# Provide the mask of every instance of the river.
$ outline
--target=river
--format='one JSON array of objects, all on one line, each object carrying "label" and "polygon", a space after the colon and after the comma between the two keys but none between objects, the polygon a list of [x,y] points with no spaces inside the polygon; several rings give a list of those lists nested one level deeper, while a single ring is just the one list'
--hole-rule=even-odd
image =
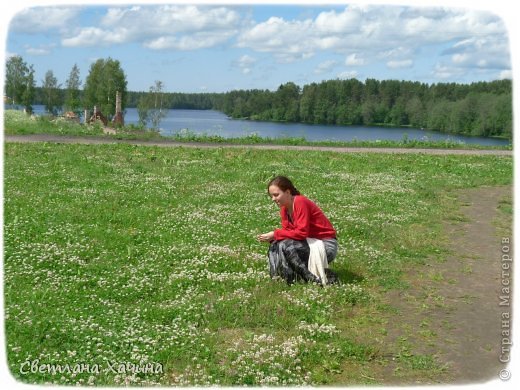
[{"label": "river", "polygon": [[[432,131],[411,128],[360,126],[318,125],[294,123],[266,122],[232,119],[220,112],[212,110],[179,110],[168,110],[168,115],[160,122],[161,134],[168,136],[184,131],[189,131],[196,134],[217,135],[227,138],[240,137],[255,134],[261,137],[277,138],[290,137],[302,137],[309,141],[351,141],[355,140],[362,141],[391,140],[400,141],[405,137],[411,140],[420,140],[441,141],[450,140],[456,142],[489,146],[509,145],[510,141],[503,139],[446,134]],[[137,108],[127,108],[125,114],[125,124],[138,124]],[[43,107],[35,106],[35,112],[43,111]]]}]

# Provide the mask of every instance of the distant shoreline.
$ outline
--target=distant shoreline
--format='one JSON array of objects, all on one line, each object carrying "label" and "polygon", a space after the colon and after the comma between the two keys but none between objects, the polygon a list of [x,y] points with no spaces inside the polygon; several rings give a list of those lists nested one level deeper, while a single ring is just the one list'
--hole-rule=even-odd
[{"label": "distant shoreline", "polygon": [[[508,137],[495,135],[490,136],[466,134],[462,133],[451,133],[435,129],[414,127],[411,125],[396,125],[384,123],[360,124],[339,124],[317,123],[307,122],[301,121],[295,122],[284,120],[273,120],[257,119],[253,117],[233,117],[222,111],[212,108],[205,109],[201,108],[166,108],[166,110],[206,111],[212,111],[220,113],[231,120],[239,120],[262,123],[285,124],[300,124],[308,126],[352,127],[370,128],[371,127],[397,129],[406,129],[428,131],[443,135],[456,137],[459,136],[472,138],[473,137],[478,138],[502,140],[512,142]],[[137,107],[127,106],[124,111],[127,109],[137,109]],[[20,110],[15,108],[9,108],[4,104],[4,110],[7,109]],[[39,113],[34,115],[42,116],[46,114]],[[40,103],[36,106],[42,106]]]}]

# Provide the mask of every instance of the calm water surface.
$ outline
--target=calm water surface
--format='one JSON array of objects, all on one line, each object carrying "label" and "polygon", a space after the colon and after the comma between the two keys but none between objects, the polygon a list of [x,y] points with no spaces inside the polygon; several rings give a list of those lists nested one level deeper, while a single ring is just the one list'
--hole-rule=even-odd
[{"label": "calm water surface", "polygon": [[[508,140],[481,137],[473,137],[458,135],[450,135],[421,129],[359,126],[319,125],[252,121],[231,119],[221,112],[210,110],[169,110],[167,115],[161,122],[161,135],[171,135],[189,131],[196,134],[217,135],[227,138],[240,137],[255,134],[261,137],[277,138],[290,137],[302,137],[309,141],[338,141],[389,140],[400,141],[405,136],[412,140],[424,140],[441,141],[448,140],[470,144],[477,144],[489,146],[508,145]],[[125,115],[125,124],[137,124],[139,119],[136,108],[127,108]],[[43,113],[43,106],[35,106],[35,113]]]},{"label": "calm water surface", "polygon": [[[372,140],[390,140],[401,141],[405,135],[408,139],[421,140],[449,140],[471,144],[477,144],[490,146],[497,145],[508,145],[509,141],[505,140],[481,137],[472,137],[456,135],[449,135],[431,131],[409,128],[374,127],[364,126],[316,125],[307,124],[266,122],[231,119],[221,112],[210,110],[169,110],[167,116],[161,121],[161,134],[166,135],[176,134],[188,130],[196,134],[219,135],[226,138],[239,137],[255,134],[262,137],[278,138],[287,137],[302,137],[309,141],[320,141],[329,140],[333,141]],[[133,108],[126,109],[125,124],[137,124],[138,120],[137,110]]]}]

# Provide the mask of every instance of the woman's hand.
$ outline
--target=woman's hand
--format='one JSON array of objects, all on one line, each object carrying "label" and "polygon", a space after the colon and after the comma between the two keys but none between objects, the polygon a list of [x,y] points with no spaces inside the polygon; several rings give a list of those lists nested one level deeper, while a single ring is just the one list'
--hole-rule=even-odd
[{"label": "woman's hand", "polygon": [[274,238],[274,231],[272,231],[270,232],[258,235],[257,238],[258,241],[263,242],[269,242],[273,240]]}]

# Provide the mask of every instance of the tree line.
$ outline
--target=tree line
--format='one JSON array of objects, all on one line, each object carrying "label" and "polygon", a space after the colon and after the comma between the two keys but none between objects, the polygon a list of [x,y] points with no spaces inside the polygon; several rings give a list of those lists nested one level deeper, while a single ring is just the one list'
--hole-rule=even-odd
[{"label": "tree line", "polygon": [[367,79],[364,83],[356,79],[347,80],[330,80],[306,85],[302,88],[291,82],[281,85],[276,91],[260,90],[244,90],[228,92],[216,99],[214,108],[221,111],[234,118],[247,118],[252,120],[298,122],[314,124],[359,125],[408,126],[460,134],[482,136],[499,136],[511,139],[512,131],[512,80],[503,80],[468,84],[448,83],[429,84],[407,81]]},{"label": "tree line", "polygon": [[407,126],[464,135],[512,137],[512,80],[501,80],[468,84],[448,83],[430,84],[408,81],[367,79],[363,82],[356,79],[341,80],[337,79],[308,84],[301,87],[292,82],[283,84],[275,91],[254,89],[250,90],[235,90],[224,93],[166,93],[162,82],[157,80],[148,91],[136,92],[127,90],[126,76],[119,61],[111,59],[100,59],[91,65],[82,88],[78,66],[74,64],[63,88],[50,69],[39,87],[35,83],[33,65],[26,65],[21,56],[9,57],[6,66],[5,94],[11,104],[24,106],[31,113],[33,104],[43,104],[48,112],[55,114],[63,110],[79,113],[85,109],[91,110],[95,105],[109,118],[115,114],[115,94],[118,90],[122,95],[122,107],[137,107],[141,127],[159,128],[159,123],[169,109],[212,109],[220,111],[233,118],[242,118],[254,120],[296,122],[315,124]]}]

